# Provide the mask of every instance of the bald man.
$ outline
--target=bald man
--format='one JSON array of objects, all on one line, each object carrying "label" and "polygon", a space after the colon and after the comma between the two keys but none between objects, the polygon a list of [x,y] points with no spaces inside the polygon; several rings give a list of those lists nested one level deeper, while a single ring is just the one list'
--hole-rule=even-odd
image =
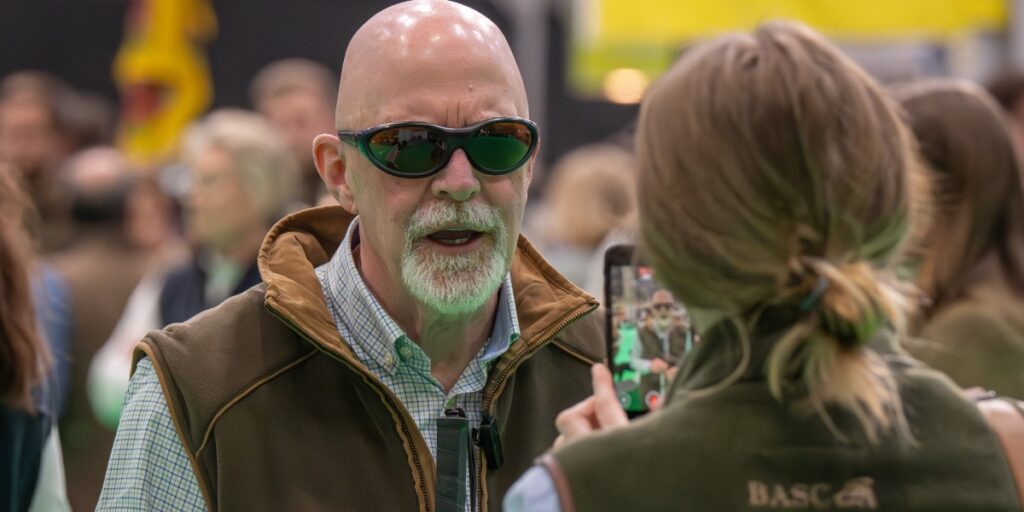
[{"label": "bald man", "polygon": [[321,134],[312,143],[319,174],[340,205],[303,211],[282,220],[271,230],[259,254],[263,284],[188,322],[147,336],[137,350],[133,375],[99,510],[497,510],[508,487],[556,438],[554,420],[559,411],[590,395],[589,366],[604,356],[596,301],[554,271],[519,233],[539,138],[529,114],[522,80],[505,38],[489,19],[461,5],[442,1],[417,1],[394,5],[369,20],[351,40],[342,67],[336,116],[337,134]]}]

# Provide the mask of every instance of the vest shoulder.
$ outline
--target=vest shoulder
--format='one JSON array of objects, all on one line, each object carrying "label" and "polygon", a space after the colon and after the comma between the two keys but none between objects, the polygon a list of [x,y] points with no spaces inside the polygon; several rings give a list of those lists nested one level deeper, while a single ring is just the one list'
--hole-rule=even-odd
[{"label": "vest shoulder", "polygon": [[942,310],[925,325],[920,337],[906,347],[914,356],[930,366],[946,374],[963,387],[981,386],[1017,398],[1024,397],[1024,374],[1018,370],[1024,362],[1024,329],[1013,324],[1024,322],[1003,315],[999,310],[976,303],[962,303]]},{"label": "vest shoulder", "polygon": [[145,339],[169,366],[183,365],[201,371],[207,368],[221,370],[231,367],[233,373],[259,372],[261,368],[294,358],[309,351],[311,347],[304,343],[286,325],[271,314],[264,306],[266,285],[259,284],[184,322],[168,325],[164,330],[150,333]]},{"label": "vest shoulder", "polygon": [[174,413],[182,413],[193,441],[201,438],[206,428],[221,409],[243,397],[281,371],[313,353],[316,349],[304,342],[282,322],[270,314],[263,305],[265,285],[258,285],[183,323],[170,325],[163,330],[148,334],[136,350],[135,360],[145,355],[151,359],[165,390]]},{"label": "vest shoulder", "polygon": [[251,349],[252,335],[259,333],[259,328],[266,327],[265,320],[275,320],[264,307],[265,285],[260,284],[227,299],[219,305],[206,310],[183,322],[170,324],[161,331],[150,333],[146,338],[163,343],[176,343],[193,350],[202,351],[217,348],[222,350],[234,348],[244,345]]},{"label": "vest shoulder", "polygon": [[995,349],[1016,346],[1018,350],[1024,350],[1024,333],[1021,329],[1024,323],[1010,315],[999,304],[991,304],[980,301],[959,301],[938,311],[923,328],[922,337],[946,345],[959,345],[972,347],[972,351],[978,350],[979,346]]},{"label": "vest shoulder", "polygon": [[605,360],[607,351],[605,330],[605,308],[599,308],[566,325],[552,340],[552,345],[558,349],[580,360],[589,364],[599,363]]}]

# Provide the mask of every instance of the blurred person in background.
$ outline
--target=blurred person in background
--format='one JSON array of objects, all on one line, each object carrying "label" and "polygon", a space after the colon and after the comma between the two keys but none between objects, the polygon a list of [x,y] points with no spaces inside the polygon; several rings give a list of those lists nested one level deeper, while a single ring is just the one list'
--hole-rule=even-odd
[{"label": "blurred person in background", "polygon": [[159,328],[172,323],[181,322],[262,281],[255,262],[259,247],[270,226],[292,206],[297,189],[295,161],[284,140],[260,115],[242,110],[222,109],[208,115],[191,127],[185,138],[182,158],[190,173],[189,186],[184,202],[185,231],[195,250],[191,261],[170,270],[164,278],[159,298]]},{"label": "blurred person in background", "polygon": [[24,214],[32,206],[10,170],[0,168],[0,509],[14,512],[29,511],[64,511],[69,509],[65,495],[62,462],[56,424],[58,410],[57,383],[53,373],[49,352],[40,331],[31,288],[31,274],[34,269],[31,243],[24,229]]},{"label": "blurred person in background", "polygon": [[65,213],[55,195],[56,174],[63,161],[75,150],[71,129],[70,112],[74,107],[74,92],[69,86],[52,75],[34,71],[23,71],[6,76],[0,84],[0,159],[14,165],[25,184],[35,207],[40,225],[30,227],[41,243],[41,249],[48,251],[62,244],[68,235],[67,225],[63,223]]},{"label": "blurred person in background", "polygon": [[135,187],[136,180],[123,154],[113,147],[95,147],[72,155],[58,173],[57,180],[61,195],[68,199],[73,236],[64,248],[52,254],[46,261],[67,287],[69,295],[71,341],[70,348],[71,378],[70,394],[61,427],[68,471],[68,495],[75,509],[92,510],[97,501],[110,448],[113,442],[113,431],[97,422],[92,413],[86,386],[89,366],[94,356],[112,332],[132,291],[146,270],[146,254],[136,246],[126,230],[126,207]]},{"label": "blurred person in background", "polygon": [[[113,332],[93,361],[88,375],[88,392],[95,417],[109,428],[116,429],[120,417],[122,400],[129,383],[132,350],[147,332],[160,329],[169,324],[181,322],[259,283],[261,279],[256,263],[258,249],[272,222],[292,207],[298,184],[294,182],[295,165],[285,141],[260,115],[240,110],[224,109],[211,113],[191,127],[185,138],[182,159],[189,172],[189,185],[183,201],[186,233],[195,250],[193,256],[174,266],[157,265],[145,276],[134,290]],[[143,210],[160,206],[152,203]]]},{"label": "blurred person in background", "polygon": [[125,229],[132,242],[146,254],[148,272],[162,272],[186,262],[191,256],[191,249],[182,233],[179,197],[167,193],[156,177],[141,175],[136,177],[136,183],[126,205]]},{"label": "blurred person in background", "polygon": [[25,182],[38,214],[39,225],[32,228],[44,252],[49,252],[62,246],[71,235],[67,218],[68,212],[56,188],[56,175],[67,157],[79,149],[98,144],[109,143],[112,132],[113,118],[110,106],[97,96],[81,94],[56,77],[41,71],[23,71],[7,75],[0,83],[0,160],[14,165]]},{"label": "blurred person in background", "polygon": [[177,229],[178,206],[170,196],[164,193],[155,179],[141,177],[127,205],[126,229],[129,237],[146,255],[146,272],[132,292],[113,331],[89,364],[87,394],[94,417],[112,431],[116,430],[121,410],[122,400],[128,384],[132,349],[145,333],[164,325],[159,308],[159,299],[169,271],[186,265],[192,258],[192,250]]},{"label": "blurred person in background", "polygon": [[894,90],[918,142],[930,184],[931,227],[924,235],[917,265],[917,282],[931,302],[924,310],[919,341],[907,346],[917,358],[946,373],[963,387],[980,386],[1002,394],[1024,399],[1024,188],[1021,162],[1003,115],[993,98],[980,87],[964,80],[931,80],[907,85]]},{"label": "blurred person in background", "polygon": [[793,22],[764,23],[751,34],[729,34],[691,49],[646,93],[638,130],[640,236],[655,273],[701,326],[703,339],[687,357],[661,409],[630,425],[616,398],[609,371],[599,364],[593,367],[595,396],[558,416],[562,442],[510,491],[506,511],[730,510],[817,508],[857,508],[887,510],[1020,510],[1020,499],[1001,443],[977,409],[946,376],[911,359],[900,348],[909,290],[888,269],[913,221],[910,175],[916,163],[912,138],[888,95],[861,69],[811,29]]},{"label": "blurred person in background", "polygon": [[337,76],[321,64],[307,59],[291,58],[273,62],[261,69],[253,79],[250,88],[250,96],[254,108],[269,119],[272,125],[283,134],[299,166],[298,178],[301,182],[300,199],[307,205],[318,205],[331,199],[330,195],[319,178],[314,166],[312,146],[315,135],[332,132],[334,125],[334,109],[337,91]]},{"label": "blurred person in background", "polygon": [[555,166],[542,203],[530,216],[530,232],[537,235],[539,250],[557,270],[595,296],[602,297],[604,249],[615,243],[629,243],[633,238],[625,233],[635,211],[635,161],[630,151],[612,144],[604,143],[581,147],[562,157]]}]

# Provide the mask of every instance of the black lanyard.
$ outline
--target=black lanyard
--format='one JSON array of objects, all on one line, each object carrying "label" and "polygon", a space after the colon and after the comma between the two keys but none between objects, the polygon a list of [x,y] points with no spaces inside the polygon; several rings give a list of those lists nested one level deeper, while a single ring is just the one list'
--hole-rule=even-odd
[{"label": "black lanyard", "polygon": [[[468,477],[468,468],[473,466],[473,452],[471,442],[471,430],[465,413],[461,408],[445,409],[445,415],[437,418],[437,473],[435,499],[437,512],[466,512],[466,481]],[[474,490],[471,499],[475,499],[475,477],[469,480]]]},{"label": "black lanyard", "polygon": [[[445,415],[437,418],[437,474],[435,498],[437,510],[441,512],[464,512],[467,498],[472,500],[472,510],[477,510],[477,485],[475,455],[473,444],[480,446],[489,468],[493,470],[500,468],[503,464],[503,454],[498,424],[492,416],[485,414],[479,428],[470,428],[465,411],[460,408],[445,409]],[[470,492],[467,497],[464,486],[469,474]]]}]

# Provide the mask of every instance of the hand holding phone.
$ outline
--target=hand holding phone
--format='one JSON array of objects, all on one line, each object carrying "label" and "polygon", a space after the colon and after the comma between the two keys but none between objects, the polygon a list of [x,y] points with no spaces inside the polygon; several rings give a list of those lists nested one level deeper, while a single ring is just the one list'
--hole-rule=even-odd
[{"label": "hand holding phone", "polygon": [[628,424],[628,418],[619,401],[614,385],[611,373],[608,368],[601,364],[591,366],[592,381],[594,392],[592,396],[559,414],[556,418],[556,426],[560,434],[554,443],[555,447],[591,434],[595,432],[613,429]]}]

